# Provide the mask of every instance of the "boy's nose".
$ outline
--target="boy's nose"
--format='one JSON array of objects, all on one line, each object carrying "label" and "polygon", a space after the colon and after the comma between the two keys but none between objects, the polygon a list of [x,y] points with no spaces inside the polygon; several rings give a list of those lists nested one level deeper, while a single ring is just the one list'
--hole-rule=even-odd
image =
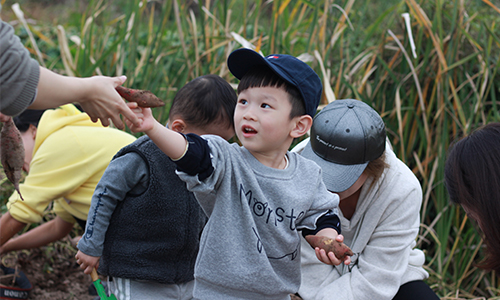
[{"label": "boy's nose", "polygon": [[243,117],[246,120],[256,120],[256,116],[252,109],[251,108],[247,108],[244,112]]}]

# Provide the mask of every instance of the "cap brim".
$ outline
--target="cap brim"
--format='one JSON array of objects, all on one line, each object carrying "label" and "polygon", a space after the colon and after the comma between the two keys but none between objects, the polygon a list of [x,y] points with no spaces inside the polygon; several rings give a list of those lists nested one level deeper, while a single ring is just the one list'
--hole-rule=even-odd
[{"label": "cap brim", "polygon": [[276,71],[274,66],[273,66],[261,55],[257,52],[250,49],[243,48],[233,51],[229,56],[227,62],[228,68],[233,75],[238,79],[240,79],[251,69],[256,66],[261,65],[267,66]]},{"label": "cap brim", "polygon": [[315,162],[322,168],[322,174],[323,180],[328,190],[334,192],[342,192],[348,189],[356,182],[363,172],[368,164],[368,162],[361,164],[346,165],[330,162],[322,158],[315,154],[309,142],[301,152],[302,156]]}]

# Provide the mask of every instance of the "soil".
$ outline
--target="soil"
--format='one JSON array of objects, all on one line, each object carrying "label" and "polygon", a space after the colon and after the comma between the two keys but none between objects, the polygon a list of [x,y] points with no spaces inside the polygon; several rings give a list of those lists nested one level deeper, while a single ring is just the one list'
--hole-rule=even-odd
[{"label": "soil", "polygon": [[[77,251],[69,239],[65,239],[44,247],[7,254],[2,257],[2,265],[23,271],[33,287],[27,299],[46,300],[92,300],[97,296],[89,294],[89,287],[93,284],[89,275],[84,274],[74,258]],[[3,284],[8,285],[4,281]]]},{"label": "soil", "polygon": [[[68,238],[43,247],[6,254],[2,259],[2,265],[23,271],[33,286],[28,299],[45,300],[94,300],[97,296],[89,294],[89,287],[93,284],[89,275],[84,274],[74,258],[77,251],[72,240]],[[291,300],[300,300],[301,298],[295,295],[291,295]],[[8,285],[4,280],[0,280],[4,285]],[[102,276],[101,280],[106,280]]]}]

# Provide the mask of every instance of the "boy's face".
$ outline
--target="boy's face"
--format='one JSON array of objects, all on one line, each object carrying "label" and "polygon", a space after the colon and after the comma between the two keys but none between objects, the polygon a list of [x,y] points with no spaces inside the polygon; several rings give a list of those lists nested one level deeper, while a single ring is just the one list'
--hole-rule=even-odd
[{"label": "boy's face", "polygon": [[238,138],[245,148],[252,152],[256,152],[269,153],[273,151],[286,151],[290,145],[292,138],[290,134],[295,125],[294,119],[290,119],[290,115],[292,106],[289,100],[289,96],[284,89],[273,87],[255,87],[244,90],[239,94],[234,116],[235,130]]}]

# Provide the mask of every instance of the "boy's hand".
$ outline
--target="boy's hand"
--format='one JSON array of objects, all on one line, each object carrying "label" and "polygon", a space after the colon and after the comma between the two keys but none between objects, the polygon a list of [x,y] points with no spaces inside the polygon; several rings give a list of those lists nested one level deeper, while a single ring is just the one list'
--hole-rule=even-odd
[{"label": "boy's hand", "polygon": [[317,258],[322,262],[326,264],[333,265],[338,265],[344,262],[347,266],[351,261],[350,256],[353,255],[352,251],[343,243],[344,237],[336,233],[338,232],[332,228],[326,228],[321,230],[315,235],[310,235],[306,236],[306,239],[312,247],[314,247]]},{"label": "boy's hand", "polygon": [[136,102],[128,102],[127,104],[132,111],[139,120],[138,124],[133,123],[126,119],[126,123],[132,132],[146,132],[146,133],[154,127],[156,121],[152,115],[152,112],[150,108],[142,108],[138,106]]},{"label": "boy's hand", "polygon": [[145,132],[151,139],[166,155],[175,160],[181,158],[187,150],[187,139],[181,134],[168,128],[157,121],[153,116],[150,108],[140,108],[136,102],[128,102],[127,104],[140,121],[139,125],[135,125],[126,119],[127,124],[132,132]]},{"label": "boy's hand", "polygon": [[[334,252],[331,251],[327,253],[325,250],[319,247],[315,247],[315,252],[318,259],[322,262],[329,265],[340,265],[343,261],[345,265],[349,265],[351,261],[351,260],[350,256],[346,255],[345,255],[343,260],[336,257],[334,253]],[[343,236],[339,234],[335,240],[341,242],[343,241]]]},{"label": "boy's hand", "polygon": [[77,262],[80,266],[80,268],[84,270],[84,273],[90,275],[91,271],[95,268],[97,269],[99,265],[99,261],[100,257],[96,257],[87,255],[79,250],[75,256]]}]

